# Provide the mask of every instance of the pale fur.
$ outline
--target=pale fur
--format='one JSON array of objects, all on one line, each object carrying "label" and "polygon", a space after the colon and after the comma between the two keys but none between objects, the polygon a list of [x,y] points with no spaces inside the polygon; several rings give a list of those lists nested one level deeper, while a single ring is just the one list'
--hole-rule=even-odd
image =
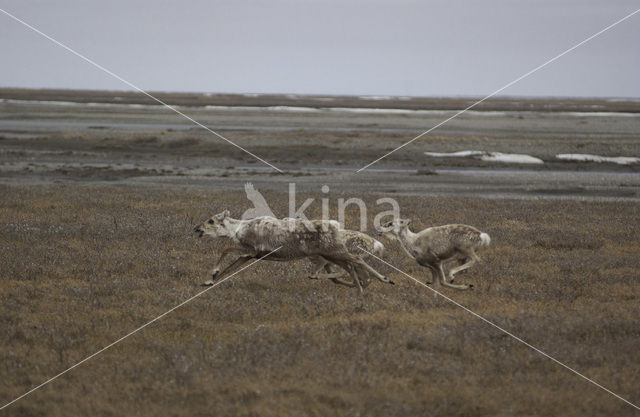
[{"label": "pale fur", "polygon": [[[353,255],[365,258],[369,257],[368,252],[382,258],[385,249],[383,244],[369,235],[358,231],[341,229],[339,232],[344,240],[349,253]],[[328,278],[337,283],[350,286],[356,286],[355,282],[348,282],[341,279],[344,274],[335,270],[332,263],[323,258],[319,257],[311,257],[313,272],[309,277],[311,279]],[[361,277],[364,289],[370,284],[371,280],[368,273],[365,277]]]},{"label": "pale fur", "polygon": [[[393,283],[369,266],[362,258],[349,252],[338,222],[330,220],[308,221],[290,218],[280,219],[268,216],[264,216],[246,220],[239,220],[230,217],[229,212],[225,211],[214,216],[194,229],[200,236],[207,235],[216,238],[228,238],[232,243],[232,247],[224,250],[212,272],[212,278],[203,285],[212,285],[214,281],[239,269],[251,260],[262,257],[273,251],[265,260],[285,261],[316,256],[321,257],[339,266],[349,273],[356,287],[362,292],[362,282],[360,278],[369,273],[381,281],[388,283]],[[225,256],[232,253],[237,256],[236,261],[220,272],[221,262]]]},{"label": "pale fur", "polygon": [[[468,289],[474,287],[470,285],[456,285],[452,283],[455,274],[472,266],[479,260],[476,252],[489,246],[491,240],[488,234],[481,232],[472,226],[460,224],[453,224],[428,228],[414,234],[409,228],[410,219],[398,219],[386,224],[379,229],[379,233],[387,237],[398,241],[406,253],[421,265],[429,268],[435,281],[439,280],[442,285],[458,289]],[[449,270],[448,276],[449,280],[445,279],[444,263],[457,261],[459,265]]]}]

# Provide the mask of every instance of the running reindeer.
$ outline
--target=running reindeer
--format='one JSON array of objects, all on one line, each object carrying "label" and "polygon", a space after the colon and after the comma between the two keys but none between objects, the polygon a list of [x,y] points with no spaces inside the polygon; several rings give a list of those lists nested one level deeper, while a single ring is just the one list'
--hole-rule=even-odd
[{"label": "running reindeer", "polygon": [[[379,234],[391,239],[397,240],[406,253],[421,265],[430,269],[434,280],[439,280],[442,285],[452,288],[463,290],[473,288],[471,284],[463,284],[459,285],[453,284],[455,274],[473,266],[479,259],[476,252],[489,246],[490,238],[488,234],[482,232],[471,226],[460,224],[453,224],[428,228],[416,233],[409,229],[410,219],[398,219],[387,223],[378,229]],[[449,270],[447,282],[443,266],[448,263],[452,263],[458,261],[458,266]]]},{"label": "running reindeer", "polygon": [[[354,285],[362,294],[363,290],[363,280],[369,273],[382,282],[393,284],[393,282],[376,271],[359,256],[349,252],[338,222],[330,220],[321,220],[311,221],[289,218],[282,219],[266,216],[245,220],[231,219],[229,211],[224,210],[193,229],[200,237],[207,235],[216,238],[229,238],[233,243],[233,247],[225,249],[212,271],[212,279],[207,281],[202,285],[212,285],[217,280],[238,270],[252,259],[256,259],[271,253],[265,260],[284,261],[310,257],[319,257],[344,269],[351,277]],[[238,257],[234,262],[222,271],[220,271],[221,262],[226,255],[234,254]],[[350,286],[351,283],[336,281],[335,282]]]}]

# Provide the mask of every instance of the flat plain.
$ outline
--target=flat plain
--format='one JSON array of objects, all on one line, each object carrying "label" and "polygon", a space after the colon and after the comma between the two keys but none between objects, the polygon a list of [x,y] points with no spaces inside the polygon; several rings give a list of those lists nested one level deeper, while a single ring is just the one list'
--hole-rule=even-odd
[{"label": "flat plain", "polygon": [[[325,116],[319,123],[341,129],[283,129],[284,124],[303,123],[306,116],[295,113],[276,130],[259,127],[225,132],[243,145],[286,169],[283,175],[264,170],[247,155],[197,130],[153,127],[159,117],[154,109],[132,110],[153,113],[134,122],[145,127],[98,127],[127,117],[123,109],[18,102],[4,102],[0,146],[0,300],[0,401],[3,405],[198,293],[223,243],[194,236],[193,225],[226,208],[236,217],[251,206],[243,191],[244,182],[254,182],[277,215],[288,215],[288,183],[297,185],[297,207],[307,198],[316,199],[305,213],[311,218],[321,217],[321,198],[329,199],[332,218],[337,216],[337,198],[361,197],[367,204],[369,233],[375,212],[385,210],[375,200],[391,196],[400,203],[402,217],[413,218],[413,231],[436,224],[467,223],[492,235],[492,246],[480,255],[483,261],[458,277],[459,282],[474,283],[474,291],[439,290],[443,294],[633,403],[640,403],[640,302],[640,228],[637,166],[554,161],[553,153],[585,151],[610,156],[629,155],[638,149],[632,116],[591,116],[584,125],[570,116],[524,114],[531,118],[565,117],[557,126],[539,120],[536,134],[514,134],[511,127],[493,135],[482,114],[461,121],[457,128],[426,139],[381,165],[384,170],[354,174],[343,168],[358,168],[411,136],[407,131],[388,132],[406,116],[383,116],[377,128],[352,126],[354,115]],[[308,278],[309,266],[305,261],[280,263],[263,260],[1,411],[7,415],[44,416],[90,415],[399,416],[430,415],[635,415],[636,409],[395,270],[376,261],[370,263],[397,283],[394,287],[375,282],[359,297],[355,290]],[[475,160],[427,160],[421,151],[457,151],[471,146],[534,154],[550,162],[542,167],[511,167]],[[386,241],[386,261],[420,281],[431,279],[427,271],[406,257],[397,244]],[[580,111],[602,103],[551,103],[563,110]],[[507,113],[494,123],[506,126],[520,120],[503,107],[494,108]],[[250,126],[265,112],[233,114]],[[347,210],[346,226],[358,227],[358,210]],[[617,127],[613,135],[591,134],[610,125]],[[83,128],[68,122],[95,116]],[[330,193],[319,191],[322,184],[330,185]],[[46,126],[32,123],[48,117]],[[44,107],[58,116],[45,117]],[[557,129],[568,130],[560,139]]]}]

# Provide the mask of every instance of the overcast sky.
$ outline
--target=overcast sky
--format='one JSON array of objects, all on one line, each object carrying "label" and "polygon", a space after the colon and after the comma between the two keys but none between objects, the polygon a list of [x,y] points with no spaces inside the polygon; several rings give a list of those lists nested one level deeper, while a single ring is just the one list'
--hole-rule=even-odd
[{"label": "overcast sky", "polygon": [[[639,0],[439,0],[427,1],[393,0],[381,1],[337,0],[267,0],[189,1],[127,0],[94,1],[82,0],[0,0],[0,7],[145,90],[256,93],[295,93],[434,96],[485,96],[640,7]],[[501,93],[503,95],[640,97],[640,13]],[[0,13],[0,86],[129,90],[128,86]]]}]

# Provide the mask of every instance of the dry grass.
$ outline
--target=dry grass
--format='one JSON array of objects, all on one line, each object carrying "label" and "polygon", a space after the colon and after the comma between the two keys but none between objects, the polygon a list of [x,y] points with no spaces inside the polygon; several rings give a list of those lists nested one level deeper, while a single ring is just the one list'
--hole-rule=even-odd
[{"label": "dry grass", "polygon": [[[8,415],[36,416],[101,415],[249,416],[410,415],[633,415],[634,409],[391,270],[377,265],[397,282],[396,287],[373,283],[361,301],[354,290],[304,278],[307,272],[304,261],[288,264],[261,262],[6,409]],[[201,290],[217,246],[211,241],[195,239],[190,230],[195,222],[230,206],[236,216],[248,205],[242,192],[58,186],[53,188],[0,188],[0,300],[0,403],[9,401]],[[414,218],[414,227],[455,222],[472,224],[492,235],[493,245],[482,257],[485,261],[457,279],[476,284],[473,292],[444,291],[449,296],[633,402],[640,402],[639,336],[640,306],[640,227],[637,204],[417,198],[401,199],[404,215]],[[407,259],[393,244],[386,260],[424,281],[428,273]],[[279,201],[282,212],[286,206],[283,195],[264,193],[269,201]]]}]

